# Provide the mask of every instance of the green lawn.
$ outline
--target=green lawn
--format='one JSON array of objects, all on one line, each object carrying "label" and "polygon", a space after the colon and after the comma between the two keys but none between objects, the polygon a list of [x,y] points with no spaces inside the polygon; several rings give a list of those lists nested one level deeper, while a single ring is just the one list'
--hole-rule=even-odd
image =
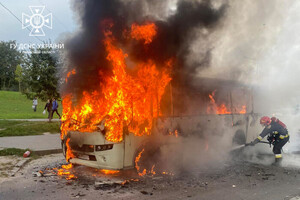
[{"label": "green lawn", "polygon": [[22,157],[23,155],[26,151],[30,151],[31,152],[29,157],[32,159],[36,159],[40,157],[34,152],[29,149],[25,149],[11,148],[6,148],[1,150],[0,151],[0,156],[17,156]]},{"label": "green lawn", "polygon": [[[47,118],[47,112],[44,116],[42,113],[44,109],[46,102],[42,102],[41,100],[38,100],[38,104],[36,113],[33,111],[32,106],[32,100],[26,98],[26,96],[21,94],[20,92],[2,91],[0,91],[0,119],[38,119]],[[62,107],[61,102],[57,102],[59,103],[58,113],[62,114]],[[58,117],[55,112],[54,114],[54,118],[58,118]]]},{"label": "green lawn", "polygon": [[9,136],[17,136],[36,135],[40,135],[46,132],[54,133],[58,133],[60,132],[59,127],[59,122],[50,122],[52,123],[46,122],[39,122],[19,121],[14,121],[0,120],[0,137]]},{"label": "green lawn", "polygon": [[28,150],[30,149],[25,149],[9,148],[5,148],[7,149],[0,150],[0,156],[11,156],[9,155],[23,156],[24,153]]}]

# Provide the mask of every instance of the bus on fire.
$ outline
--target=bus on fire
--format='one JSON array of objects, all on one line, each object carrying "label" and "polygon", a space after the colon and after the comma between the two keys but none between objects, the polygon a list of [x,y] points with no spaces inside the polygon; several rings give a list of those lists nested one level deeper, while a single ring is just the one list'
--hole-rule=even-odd
[{"label": "bus on fire", "polygon": [[[85,132],[81,130],[69,131],[61,136],[63,153],[69,163],[83,165],[95,168],[116,170],[134,168],[142,150],[146,147],[155,149],[160,148],[160,145],[169,145],[160,143],[154,148],[151,139],[157,135],[168,137],[173,134],[173,139],[168,139],[169,144],[178,137],[198,136],[205,138],[205,134],[228,134],[228,137],[232,138],[232,143],[239,144],[244,144],[254,139],[261,129],[256,120],[260,118],[254,109],[253,93],[251,87],[236,82],[202,78],[187,87],[183,85],[171,83],[168,84],[159,103],[154,102],[160,100],[154,98],[148,111],[154,116],[155,111],[157,115],[153,119],[149,133],[144,135],[138,136],[130,130],[130,126],[134,126],[134,118],[130,119],[129,126],[123,126],[123,133],[121,141],[111,141],[106,138],[109,131],[106,128],[106,121],[109,117],[108,115],[102,119],[101,123],[97,124],[97,131]],[[225,131],[217,132],[215,130],[216,126],[222,126]],[[77,123],[75,119],[67,123]],[[62,121],[62,127],[67,122]]]}]

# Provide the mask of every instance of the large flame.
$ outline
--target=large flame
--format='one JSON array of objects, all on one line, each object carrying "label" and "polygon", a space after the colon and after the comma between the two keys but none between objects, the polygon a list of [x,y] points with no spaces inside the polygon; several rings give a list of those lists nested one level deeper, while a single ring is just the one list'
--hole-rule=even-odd
[{"label": "large flame", "polygon": [[[104,32],[105,37],[104,44],[107,55],[106,59],[111,63],[112,69],[112,76],[108,77],[100,77],[105,79],[105,82],[99,85],[99,89],[91,92],[84,91],[80,100],[74,103],[72,94],[65,95],[63,98],[63,112],[62,121],[64,122],[61,127],[62,133],[62,140],[69,131],[92,132],[98,130],[101,123],[105,123],[105,136],[107,140],[114,142],[119,142],[123,140],[123,131],[129,131],[138,136],[152,133],[151,132],[153,118],[160,116],[160,102],[166,86],[171,80],[170,75],[172,59],[166,61],[164,66],[158,66],[163,70],[158,70],[158,67],[153,60],[138,63],[129,71],[125,61],[130,55],[126,54],[122,49],[117,46],[118,44],[111,31],[112,23],[107,21],[102,23],[105,25]],[[145,45],[151,43],[157,29],[156,25],[152,23],[148,23],[144,25],[133,24],[130,31],[132,39],[145,40]],[[99,76],[103,74],[99,68]]]}]

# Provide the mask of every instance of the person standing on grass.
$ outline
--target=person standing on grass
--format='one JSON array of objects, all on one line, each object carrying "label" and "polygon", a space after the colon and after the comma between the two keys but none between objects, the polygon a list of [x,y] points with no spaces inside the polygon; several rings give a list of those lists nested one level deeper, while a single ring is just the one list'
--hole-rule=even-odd
[{"label": "person standing on grass", "polygon": [[60,119],[61,117],[57,110],[58,108],[58,104],[55,98],[53,98],[52,101],[52,106],[51,119],[49,120],[50,122],[53,117],[54,112],[56,112],[56,113],[59,117]]},{"label": "person standing on grass", "polygon": [[48,99],[46,104],[44,108],[44,111],[45,109],[48,113],[48,117],[49,121],[51,120],[52,106],[52,102]]},{"label": "person standing on grass", "polygon": [[32,105],[34,112],[36,112],[38,103],[36,95],[35,98],[33,100],[33,107]]}]

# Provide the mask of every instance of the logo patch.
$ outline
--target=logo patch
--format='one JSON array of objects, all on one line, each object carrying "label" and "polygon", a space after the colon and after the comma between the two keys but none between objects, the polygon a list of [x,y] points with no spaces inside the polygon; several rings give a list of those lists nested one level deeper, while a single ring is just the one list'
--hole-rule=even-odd
[{"label": "logo patch", "polygon": [[22,29],[24,29],[30,27],[32,28],[30,34],[29,32],[29,36],[45,36],[45,31],[44,33],[43,27],[48,27],[46,28],[52,29],[52,13],[46,14],[48,15],[43,15],[43,12],[45,8],[45,6],[29,6],[29,7],[31,11],[31,16],[24,13],[22,13]]}]

